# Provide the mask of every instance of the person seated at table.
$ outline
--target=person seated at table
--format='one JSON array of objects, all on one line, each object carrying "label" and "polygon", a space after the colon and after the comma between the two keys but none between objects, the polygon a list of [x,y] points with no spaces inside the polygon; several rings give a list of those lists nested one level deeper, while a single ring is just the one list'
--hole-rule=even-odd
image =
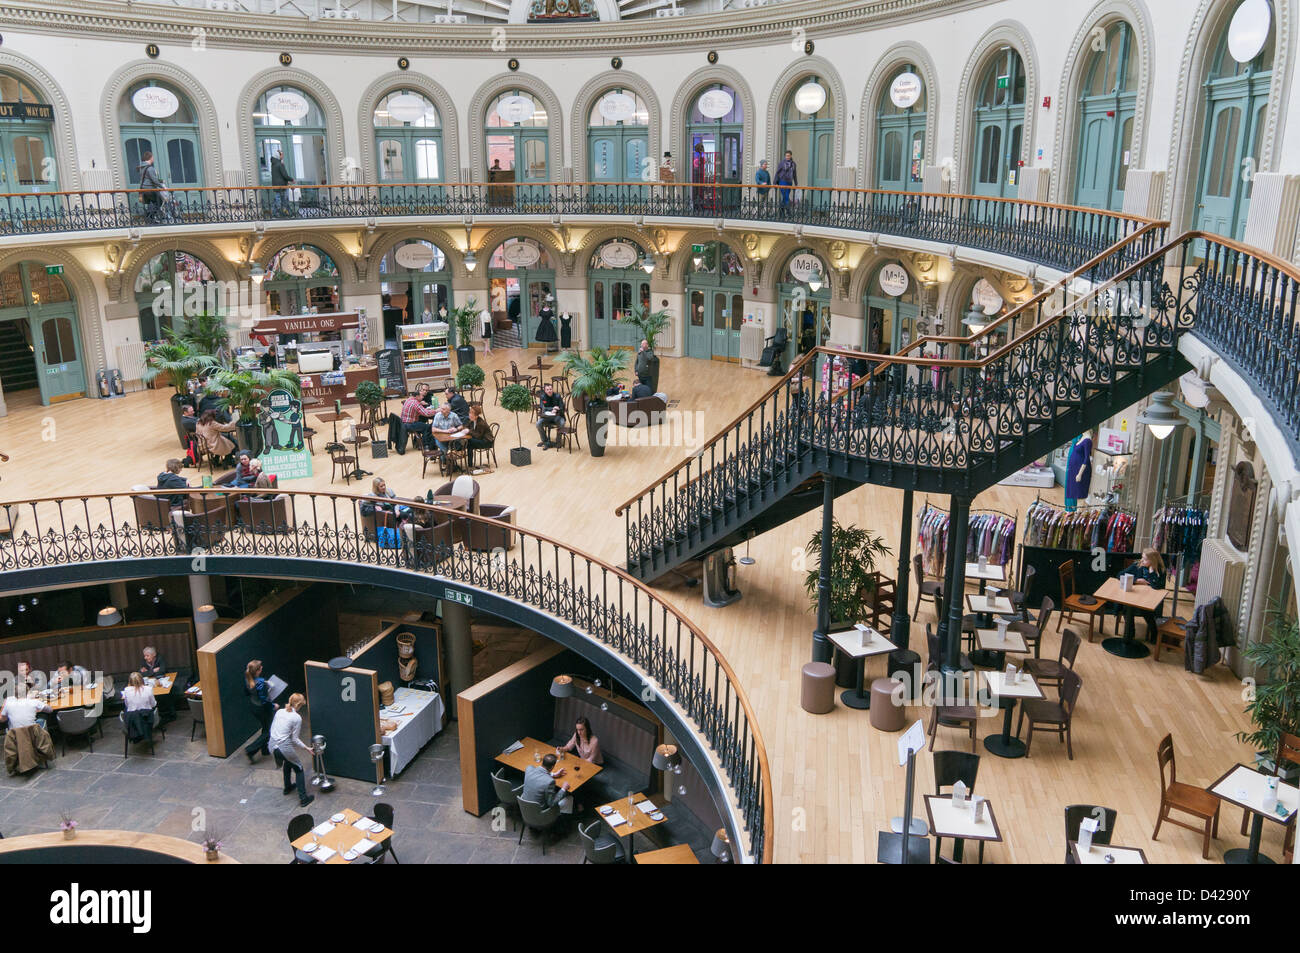
[{"label": "person seated at table", "polygon": [[539,401],[539,413],[536,425],[541,441],[538,446],[543,449],[548,449],[556,445],[551,439],[551,430],[564,422],[565,412],[563,399],[554,392],[554,387],[550,382],[543,386],[542,394]]},{"label": "person seated at table", "polygon": [[206,412],[211,411],[221,423],[229,423],[231,418],[230,412],[223,402],[227,392],[211,384],[204,392],[198,403],[197,410],[198,417],[201,419]]},{"label": "person seated at table", "polygon": [[147,678],[158,678],[166,674],[165,664],[153,646],[145,646],[142,651],[142,663],[138,670],[140,675]]},{"label": "person seated at table", "polygon": [[239,488],[251,487],[256,480],[256,474],[252,468],[252,456],[249,450],[242,448],[237,451],[237,460],[232,485]]},{"label": "person seated at table", "polygon": [[603,760],[598,739],[592,732],[589,720],[584,716],[578,716],[575,725],[575,733],[566,744],[557,749],[557,751],[576,753],[582,759],[597,765],[603,764]]},{"label": "person seated at table", "polygon": [[224,423],[219,420],[216,413],[211,409],[201,412],[196,429],[196,437],[201,445],[218,460],[228,458],[236,448],[234,442],[224,435],[237,430],[237,424],[233,422]]},{"label": "person seated at table", "polygon": [[607,400],[614,400],[627,399],[631,394],[625,389],[621,383],[615,382],[607,390],[606,396]]},{"label": "person seated at table", "polygon": [[463,421],[468,417],[470,407],[465,397],[458,393],[454,386],[448,386],[444,393],[444,402],[448,404],[452,412]]},{"label": "person seated at table", "polygon": [[[1165,566],[1157,549],[1148,546],[1142,550],[1140,561],[1124,569],[1121,574],[1133,575],[1135,585],[1146,586],[1156,589],[1163,590],[1166,584]],[[1157,617],[1163,610],[1163,602],[1153,611],[1141,612],[1147,624],[1147,641],[1153,641],[1158,627]]]},{"label": "person seated at table", "polygon": [[35,677],[31,669],[30,663],[26,661],[19,661],[16,667],[17,671],[15,684],[25,689],[29,689],[35,686]]},{"label": "person seated at table", "polygon": [[[439,405],[436,413],[430,420],[431,431],[441,431],[445,433],[452,433],[462,430],[464,426],[461,418],[453,412],[449,404],[444,402]],[[444,453],[452,448],[452,441],[435,435],[434,440],[439,449]]]},{"label": "person seated at table", "polygon": [[666,405],[668,399],[666,393],[660,392],[654,392],[646,379],[638,377],[636,384],[632,387],[631,396],[631,400],[638,400],[650,397],[657,397],[662,400]]},{"label": "person seated at table", "polygon": [[469,431],[468,440],[468,447],[472,450],[490,449],[492,445],[492,437],[490,427],[483,414],[482,405],[477,403],[469,406],[467,427]]},{"label": "person seated at table", "polygon": [[151,686],[146,686],[143,679],[139,672],[133,672],[129,677],[127,686],[122,689],[122,698],[126,712],[157,709],[157,701]]},{"label": "person seated at table", "polygon": [[84,667],[74,664],[69,660],[64,660],[58,665],[53,687],[60,690],[67,688],[80,687],[90,684],[91,680],[90,674]]},{"label": "person seated at table", "polygon": [[409,507],[393,502],[398,499],[397,494],[387,486],[386,481],[381,477],[375,477],[372,481],[372,491],[371,496],[364,499],[359,506],[359,510],[362,516],[370,516],[378,512],[383,512],[391,514],[398,520],[403,520],[409,517],[411,511]]},{"label": "person seated at table", "polygon": [[305,703],[305,697],[300,693],[292,693],[284,707],[275,712],[271,725],[269,747],[283,771],[283,794],[287,795],[293,793],[295,785],[295,776],[300,805],[305,807],[314,800],[314,795],[307,795],[305,771],[298,748],[312,753],[312,747],[300,739],[302,720],[299,710]]},{"label": "person seated at table", "polygon": [[0,710],[0,721],[4,721],[8,729],[18,729],[36,724],[40,720],[44,725],[44,719],[38,719],[38,715],[54,713],[52,707],[40,699],[30,696],[26,687],[21,682],[16,686],[15,694],[5,699],[4,703]]},{"label": "person seated at table", "polygon": [[254,489],[270,491],[258,494],[249,494],[250,498],[266,500],[274,499],[277,495],[274,481],[272,476],[260,471],[260,465],[254,485]]},{"label": "person seated at table", "polygon": [[543,757],[540,765],[534,764],[525,768],[522,792],[519,796],[536,803],[544,810],[558,803],[562,814],[571,814],[574,810],[574,798],[569,793],[569,785],[567,781],[558,786],[553,782],[565,774],[564,769],[556,769],[557,756],[549,753]]},{"label": "person seated at table", "polygon": [[[425,399],[429,392],[429,384],[420,384],[414,393],[410,395],[403,404],[400,419],[405,433],[415,432],[421,434],[423,447],[427,450],[432,448],[433,444],[429,419],[437,415],[437,410],[426,406]],[[402,439],[397,448],[398,455],[404,454],[406,447],[406,440]]]},{"label": "person seated at table", "polygon": [[[189,487],[188,481],[181,475],[182,463],[178,458],[167,459],[164,471],[158,475],[155,489],[184,489]],[[185,494],[173,494],[168,498],[169,506],[174,507],[184,506],[186,499]]]},{"label": "person seated at table", "polygon": [[182,412],[181,423],[186,432],[190,434],[194,434],[198,420],[194,407],[191,403],[182,404]]}]

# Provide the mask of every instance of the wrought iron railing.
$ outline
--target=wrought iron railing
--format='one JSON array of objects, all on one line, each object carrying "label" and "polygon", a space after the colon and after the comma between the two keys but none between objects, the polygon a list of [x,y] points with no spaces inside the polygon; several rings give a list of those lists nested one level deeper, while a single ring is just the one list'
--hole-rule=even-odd
[{"label": "wrought iron railing", "polygon": [[[974,247],[1065,270],[1072,269],[1140,230],[1148,220],[1104,211],[1010,199],[853,189],[793,188],[788,204],[777,187],[652,182],[648,183],[437,183],[328,185],[300,187],[176,188],[163,195],[137,189],[0,194],[0,236],[274,221],[281,218],[308,221],[450,216],[483,219],[531,215],[671,217],[816,225]],[[157,194],[160,201],[144,202]]]},{"label": "wrought iron railing", "polygon": [[377,533],[375,524],[390,518],[364,513],[365,497],[288,490],[275,500],[249,499],[242,492],[218,488],[189,490],[173,498],[161,490],[1,503],[0,573],[78,564],[184,556],[188,573],[196,560],[228,556],[320,560],[434,575],[449,582],[491,592],[557,618],[618,655],[689,721],[730,786],[731,802],[718,805],[731,820],[733,837],[745,832],[749,856],[762,863],[772,860],[772,781],[765,748],[751,705],[726,660],[701,630],[645,586],[612,565],[541,534],[498,520],[413,502],[403,504],[416,513],[431,511],[436,524],[430,528]]}]

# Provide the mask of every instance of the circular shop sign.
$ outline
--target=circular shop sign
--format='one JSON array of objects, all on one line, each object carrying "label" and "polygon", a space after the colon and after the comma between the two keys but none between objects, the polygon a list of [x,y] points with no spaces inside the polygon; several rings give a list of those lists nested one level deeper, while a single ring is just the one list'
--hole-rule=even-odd
[{"label": "circular shop sign", "polygon": [[808,252],[803,252],[796,255],[790,260],[789,269],[792,276],[796,281],[805,282],[811,277],[814,271],[818,272],[824,280],[827,273],[825,266],[817,256]]},{"label": "circular shop sign", "polygon": [[893,81],[890,88],[890,98],[894,105],[901,109],[909,108],[919,101],[922,90],[922,79],[916,74],[909,71],[898,75]]},{"label": "circular shop sign", "polygon": [[979,305],[986,315],[992,315],[998,312],[1003,306],[1003,300],[1000,295],[987,280],[982,278],[978,281],[973,290],[972,301]]},{"label": "circular shop sign", "polygon": [[615,241],[608,243],[601,248],[600,259],[605,265],[611,268],[625,268],[632,267],[638,260],[638,249],[629,242]]},{"label": "circular shop sign", "polygon": [[523,242],[517,242],[503,247],[502,251],[503,259],[508,263],[518,267],[528,267],[538,262],[540,258],[540,252],[536,246]]},{"label": "circular shop sign", "polygon": [[422,270],[432,262],[434,258],[433,248],[418,242],[397,247],[394,256],[396,263],[403,268]]},{"label": "circular shop sign", "polygon": [[290,91],[279,91],[267,97],[267,111],[270,116],[285,122],[292,122],[306,117],[310,111],[310,104],[304,96],[296,92]]},{"label": "circular shop sign", "polygon": [[161,119],[167,118],[175,114],[179,108],[179,101],[177,96],[166,88],[155,86],[147,86],[139,89],[132,95],[132,104],[137,111],[150,118]]},{"label": "circular shop sign", "polygon": [[630,95],[623,93],[611,92],[602,97],[598,104],[598,111],[603,118],[613,122],[625,122],[634,118],[637,112],[635,99]]},{"label": "circular shop sign", "polygon": [[508,124],[514,124],[523,122],[531,118],[535,111],[535,104],[530,98],[519,95],[514,95],[503,98],[498,104],[496,110],[499,117]]},{"label": "circular shop sign", "polygon": [[1231,56],[1238,63],[1249,63],[1262,51],[1267,41],[1270,30],[1272,12],[1267,0],[1243,0],[1231,19],[1229,26],[1228,49]]},{"label": "circular shop sign", "polygon": [[820,111],[825,104],[827,99],[826,89],[816,82],[811,81],[801,86],[795,93],[794,102],[797,109],[805,115],[812,115]]},{"label": "circular shop sign", "polygon": [[305,249],[294,249],[285,252],[281,258],[278,270],[297,277],[308,277],[314,274],[321,266],[321,259],[315,252]]},{"label": "circular shop sign", "polygon": [[697,106],[701,114],[710,119],[719,119],[729,114],[734,106],[734,99],[731,93],[722,89],[710,89],[701,94],[697,102]]},{"label": "circular shop sign", "polygon": [[898,263],[889,263],[881,268],[878,280],[882,291],[888,295],[895,297],[902,295],[907,289],[909,284],[909,277],[907,271]]}]

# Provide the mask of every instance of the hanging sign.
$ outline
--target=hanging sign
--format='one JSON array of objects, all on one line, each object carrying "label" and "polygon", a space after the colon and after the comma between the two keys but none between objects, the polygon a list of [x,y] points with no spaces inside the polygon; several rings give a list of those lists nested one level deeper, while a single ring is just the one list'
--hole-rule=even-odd
[{"label": "hanging sign", "polygon": [[537,263],[540,258],[540,251],[536,246],[523,242],[516,242],[502,247],[502,258],[508,263],[517,267],[525,268]]},{"label": "hanging sign", "polygon": [[825,266],[817,256],[809,252],[801,252],[790,259],[789,268],[790,274],[797,281],[806,283],[815,271],[825,280],[827,273]]},{"label": "hanging sign", "polygon": [[0,102],[0,119],[28,119],[53,120],[52,105],[22,102]]},{"label": "hanging sign", "polygon": [[432,262],[434,258],[433,249],[423,243],[415,242],[397,248],[394,255],[396,263],[403,268],[422,270]]},{"label": "hanging sign", "polygon": [[923,87],[921,78],[913,72],[904,72],[896,77],[893,81],[890,88],[890,98],[894,105],[901,109],[909,108],[919,101]]},{"label": "hanging sign", "polygon": [[734,99],[731,93],[722,89],[710,89],[701,94],[697,102],[697,106],[701,114],[710,119],[719,119],[729,114],[734,106]]},{"label": "hanging sign", "polygon": [[902,295],[907,289],[909,284],[909,277],[907,271],[898,263],[888,263],[880,269],[878,280],[882,291],[888,295],[895,297]]},{"label": "hanging sign", "polygon": [[177,96],[166,88],[155,86],[148,86],[138,89],[132,96],[132,104],[137,111],[150,118],[162,119],[170,117],[178,111],[180,103]]},{"label": "hanging sign", "polygon": [[511,124],[521,123],[531,118],[535,111],[535,104],[530,98],[518,95],[512,95],[499,100],[495,111],[504,123]]},{"label": "hanging sign", "polygon": [[973,290],[972,297],[973,302],[979,305],[986,315],[996,314],[1003,307],[1003,299],[993,286],[985,279],[980,279],[976,284]]},{"label": "hanging sign", "polygon": [[1228,33],[1228,52],[1237,63],[1250,63],[1263,49],[1269,36],[1272,12],[1267,0],[1243,0],[1230,21]]},{"label": "hanging sign", "polygon": [[796,91],[794,101],[796,108],[805,115],[811,115],[820,111],[825,104],[827,99],[826,89],[814,81],[806,83]]},{"label": "hanging sign", "polygon": [[637,114],[636,102],[633,96],[623,93],[611,92],[602,97],[598,104],[598,112],[604,118],[612,122],[626,122],[633,119]]},{"label": "hanging sign", "polygon": [[286,122],[292,122],[306,117],[310,111],[310,103],[303,95],[292,91],[280,91],[267,96],[267,112],[271,117]]},{"label": "hanging sign", "polygon": [[286,480],[312,477],[312,456],[305,448],[303,430],[303,413],[301,401],[285,390],[277,389],[272,391],[261,401],[258,422],[262,433],[263,447],[259,455],[265,473],[275,476],[277,484]]},{"label": "hanging sign", "polygon": [[286,251],[281,257],[277,270],[296,277],[308,277],[314,274],[321,266],[321,257],[314,252],[307,249],[292,249]]},{"label": "hanging sign", "polygon": [[602,263],[611,268],[623,268],[632,267],[636,262],[639,256],[637,247],[628,242],[620,241],[613,241],[602,246],[599,257]]},{"label": "hanging sign", "polygon": [[423,118],[428,110],[428,106],[422,97],[413,94],[405,93],[393,97],[388,100],[387,109],[390,118],[400,122],[414,122]]}]

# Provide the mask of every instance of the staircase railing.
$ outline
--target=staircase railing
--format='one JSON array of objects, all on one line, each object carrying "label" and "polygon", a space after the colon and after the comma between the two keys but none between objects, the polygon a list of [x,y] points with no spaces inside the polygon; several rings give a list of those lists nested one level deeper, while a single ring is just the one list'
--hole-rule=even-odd
[{"label": "staircase railing", "polygon": [[230,557],[325,561],[426,575],[496,594],[555,617],[621,657],[643,681],[678,711],[705,742],[704,749],[730,785],[731,802],[720,804],[733,838],[745,834],[743,856],[770,863],[773,836],[771,775],[763,739],[751,705],[732,668],[710,639],[691,621],[640,582],[607,562],[541,534],[493,519],[413,502],[401,504],[415,511],[432,511],[441,528],[405,535],[393,546],[380,546],[371,517],[361,511],[366,498],[310,491],[282,491],[278,501],[250,500],[225,488],[184,490],[184,509],[171,507],[162,491],[40,499],[0,504],[0,581],[8,577],[8,586],[23,585],[13,573],[73,565],[181,557],[185,572],[202,571],[209,558]]}]

